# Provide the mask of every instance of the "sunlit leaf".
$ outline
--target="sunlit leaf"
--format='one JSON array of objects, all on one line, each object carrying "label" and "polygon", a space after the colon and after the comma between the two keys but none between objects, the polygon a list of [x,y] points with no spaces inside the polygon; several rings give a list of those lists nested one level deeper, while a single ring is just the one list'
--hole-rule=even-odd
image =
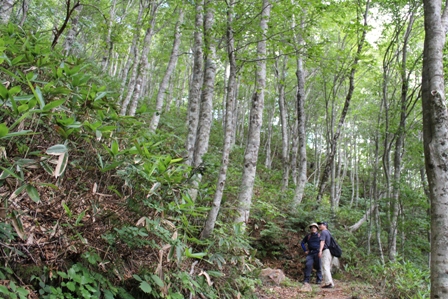
[{"label": "sunlit leaf", "polygon": [[52,146],[46,150],[46,153],[52,155],[60,155],[68,152],[68,147],[67,149],[66,145],[61,144],[57,144],[57,145]]},{"label": "sunlit leaf", "polygon": [[5,123],[0,123],[0,138],[6,136],[8,134],[9,130]]}]

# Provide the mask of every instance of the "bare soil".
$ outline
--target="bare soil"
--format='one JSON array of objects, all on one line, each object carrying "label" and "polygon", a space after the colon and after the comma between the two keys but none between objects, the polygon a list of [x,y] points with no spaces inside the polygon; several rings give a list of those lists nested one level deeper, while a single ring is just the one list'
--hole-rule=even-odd
[{"label": "bare soil", "polygon": [[329,299],[387,299],[387,297],[383,296],[380,291],[371,285],[362,283],[357,281],[342,281],[334,280],[335,284],[335,288],[329,289],[324,289],[320,286],[311,284],[312,291],[306,291],[302,283],[296,282],[291,283],[295,285],[287,286],[282,285],[278,286],[264,286],[256,291],[256,293],[259,299],[318,299],[322,298]]}]

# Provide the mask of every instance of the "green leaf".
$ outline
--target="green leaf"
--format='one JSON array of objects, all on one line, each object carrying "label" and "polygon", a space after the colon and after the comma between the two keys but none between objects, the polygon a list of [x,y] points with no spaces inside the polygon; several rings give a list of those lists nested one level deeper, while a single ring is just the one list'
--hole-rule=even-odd
[{"label": "green leaf", "polygon": [[103,294],[105,299],[113,299],[115,298],[113,293],[112,292],[108,290],[104,290]]},{"label": "green leaf", "polygon": [[43,98],[42,93],[39,87],[37,86],[34,93],[39,103],[41,109],[43,109],[45,106],[45,102]]},{"label": "green leaf", "polygon": [[164,286],[164,282],[161,280],[159,276],[152,274],[151,277],[154,282],[160,287],[163,287]]},{"label": "green leaf", "polygon": [[19,55],[14,58],[11,62],[12,66],[16,65],[17,64],[22,61],[22,59],[26,56],[23,54],[21,55]]},{"label": "green leaf", "polygon": [[21,87],[19,86],[15,86],[11,88],[10,88],[8,92],[10,98],[12,98],[16,95],[21,92]]},{"label": "green leaf", "polygon": [[[118,154],[119,150],[118,142],[115,140],[113,140],[111,146],[111,151],[114,156],[116,156]],[[1,130],[0,132],[0,137],[1,135]]]},{"label": "green leaf", "polygon": [[96,101],[106,96],[107,94],[107,92],[101,92],[97,94],[94,100],[95,101]]},{"label": "green leaf", "polygon": [[42,109],[46,112],[57,107],[61,105],[67,101],[64,99],[59,100],[53,101],[45,105]]},{"label": "green leaf", "polygon": [[[7,135],[9,131],[9,130],[5,123],[0,123],[0,138],[1,138]],[[0,84],[1,86],[3,85],[1,84]]]},{"label": "green leaf", "polygon": [[26,190],[29,196],[34,202],[39,203],[40,201],[40,196],[36,188],[33,186],[29,184],[28,183]]},{"label": "green leaf", "polygon": [[34,98],[34,95],[22,95],[18,96],[15,96],[13,97],[16,102],[23,101],[28,101]]},{"label": "green leaf", "polygon": [[133,277],[135,279],[140,282],[144,281],[143,280],[139,275],[134,274]]},{"label": "green leaf", "polygon": [[8,97],[8,91],[6,87],[2,84],[0,84],[0,97],[3,99],[7,99]]},{"label": "green leaf", "polygon": [[53,146],[52,146],[46,150],[46,153],[52,155],[60,155],[68,152],[67,146],[62,144],[58,144]]},{"label": "green leaf", "polygon": [[103,132],[110,132],[116,129],[116,126],[103,126],[97,129],[100,131]]},{"label": "green leaf", "polygon": [[152,292],[152,288],[146,281],[142,281],[140,284],[140,286],[141,290],[145,292],[146,293],[150,293]]},{"label": "green leaf", "polygon": [[47,163],[45,161],[41,161],[43,162],[40,162],[40,164],[44,169],[46,172],[52,176],[53,176],[54,172],[52,167]]},{"label": "green leaf", "polygon": [[6,286],[2,285],[0,285],[0,293],[7,294],[9,294],[10,293]]},{"label": "green leaf", "polygon": [[201,259],[208,254],[203,252],[197,253],[193,253],[191,248],[186,248],[186,249],[185,253],[186,257],[192,258]]},{"label": "green leaf", "polygon": [[169,163],[169,164],[173,164],[179,162],[183,160],[183,158],[178,158],[176,159],[172,159]]},{"label": "green leaf", "polygon": [[67,282],[66,286],[70,291],[74,292],[76,290],[76,286],[74,282]]},{"label": "green leaf", "polygon": [[5,136],[1,137],[0,138],[5,138],[5,139],[7,138],[21,136],[25,135],[29,135],[34,134],[31,130],[21,130],[23,131],[9,133]]},{"label": "green leaf", "polygon": [[23,180],[20,176],[15,173],[10,169],[5,168],[1,167],[0,167],[3,171],[0,175],[0,179],[4,179],[8,177],[8,176],[12,176],[19,180],[19,181],[23,181]]},{"label": "green leaf", "polygon": [[121,161],[116,161],[114,162],[113,162],[104,166],[103,168],[102,166],[101,172],[104,172],[102,173],[115,169],[123,163],[125,162]]},{"label": "green leaf", "polygon": [[69,217],[72,217],[72,213],[70,209],[65,203],[66,202],[62,202],[62,205],[65,211]]}]

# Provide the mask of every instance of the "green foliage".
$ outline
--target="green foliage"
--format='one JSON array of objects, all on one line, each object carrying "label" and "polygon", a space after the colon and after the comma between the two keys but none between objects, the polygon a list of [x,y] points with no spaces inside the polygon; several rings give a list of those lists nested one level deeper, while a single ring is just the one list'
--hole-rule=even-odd
[{"label": "green foliage", "polygon": [[0,298],[23,299],[27,299],[30,292],[27,288],[20,286],[17,285],[14,281],[14,272],[11,268],[2,266],[1,268],[0,266],[0,280],[7,282],[6,286],[5,284],[0,285]]},{"label": "green foliage", "polygon": [[283,229],[274,222],[268,222],[263,228],[260,232],[260,237],[255,241],[253,246],[258,250],[258,254],[263,258],[268,257],[276,257],[283,255],[287,244],[284,243],[283,234]]},{"label": "green foliage", "polygon": [[59,271],[49,273],[49,280],[36,276],[32,277],[32,280],[38,280],[40,289],[39,290],[40,298],[55,299],[95,298],[107,298],[112,299],[119,293],[119,289],[111,284],[109,280],[100,274],[92,271],[80,264],[75,264],[66,272]]},{"label": "green foliage", "polygon": [[369,281],[373,283],[381,282],[385,293],[389,294],[389,298],[406,298],[410,299],[415,298],[430,298],[430,275],[429,270],[423,270],[410,261],[405,261],[399,257],[393,262],[388,262],[384,265],[376,262],[372,259],[373,263],[365,263],[357,268],[350,266],[346,266],[346,271],[356,275],[360,275]]}]

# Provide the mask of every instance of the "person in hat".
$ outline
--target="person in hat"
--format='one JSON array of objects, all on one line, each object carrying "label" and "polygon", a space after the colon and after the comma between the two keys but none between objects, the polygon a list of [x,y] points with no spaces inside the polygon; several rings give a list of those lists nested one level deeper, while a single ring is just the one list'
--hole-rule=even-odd
[{"label": "person in hat", "polygon": [[330,243],[330,239],[331,235],[328,229],[328,222],[318,222],[320,233],[320,246],[318,255],[321,260],[323,279],[323,284],[322,288],[334,288],[334,283],[332,278],[331,269],[332,256],[328,247]]},{"label": "person in hat", "polygon": [[320,235],[318,232],[318,223],[312,223],[309,225],[310,233],[305,236],[301,242],[301,246],[304,251],[306,255],[306,263],[304,277],[304,283],[309,283],[311,274],[313,266],[317,273],[316,283],[320,284],[322,280],[321,262],[321,258],[319,257]]}]

